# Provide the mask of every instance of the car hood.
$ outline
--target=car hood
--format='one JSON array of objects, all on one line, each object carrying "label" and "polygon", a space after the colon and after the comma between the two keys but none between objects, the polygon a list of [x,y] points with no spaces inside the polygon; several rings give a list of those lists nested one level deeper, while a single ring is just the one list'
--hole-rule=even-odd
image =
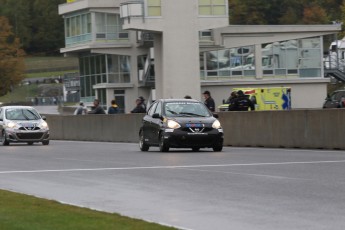
[{"label": "car hood", "polygon": [[216,118],[212,117],[167,117],[167,119],[175,120],[177,122],[181,125],[184,126],[187,124],[208,124],[212,125]]}]

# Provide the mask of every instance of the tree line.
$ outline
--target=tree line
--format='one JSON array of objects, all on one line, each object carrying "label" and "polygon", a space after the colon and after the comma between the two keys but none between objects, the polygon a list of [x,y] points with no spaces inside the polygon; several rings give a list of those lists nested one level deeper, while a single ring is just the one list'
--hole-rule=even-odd
[{"label": "tree line", "polygon": [[[229,8],[230,24],[243,25],[281,25],[288,24],[292,25],[299,24],[330,24],[334,21],[345,21],[345,0],[229,0]],[[58,53],[60,48],[64,47],[64,31],[63,18],[58,13],[58,5],[66,2],[66,0],[0,0],[0,16],[7,17],[13,29],[14,34],[20,39],[22,47],[28,54],[42,53],[49,54],[54,53]]]},{"label": "tree line", "polygon": [[230,18],[230,23],[233,24],[254,25],[258,24],[277,25],[316,24],[329,24],[333,21],[341,21],[345,18],[341,9],[345,5],[345,0],[268,0],[229,0]]},{"label": "tree line", "polygon": [[[58,13],[58,5],[66,2],[66,0],[0,0],[0,78],[1,82],[0,89],[0,96],[10,90],[12,86],[19,82],[23,78],[24,68],[23,59],[24,53],[31,55],[45,55],[58,54],[60,48],[64,47],[64,28],[63,19]],[[241,25],[281,25],[288,24],[292,25],[301,24],[330,24],[334,22],[345,22],[345,0],[229,0],[229,10],[230,24]],[[344,34],[340,33],[341,38]]]},{"label": "tree line", "polygon": [[59,53],[59,49],[64,46],[64,31],[63,18],[58,13],[58,5],[66,2],[66,0],[0,0],[0,16],[5,16],[9,21],[13,31],[16,37],[20,38],[22,48],[29,54],[53,54]]}]

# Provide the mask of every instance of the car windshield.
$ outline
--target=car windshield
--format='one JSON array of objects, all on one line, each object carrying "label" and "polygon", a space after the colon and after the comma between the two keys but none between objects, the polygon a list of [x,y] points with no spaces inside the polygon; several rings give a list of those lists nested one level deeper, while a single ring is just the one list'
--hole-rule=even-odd
[{"label": "car windshield", "polygon": [[6,119],[11,120],[36,120],[40,119],[40,116],[35,110],[27,108],[15,108],[11,109],[7,109],[6,112]]},{"label": "car windshield", "polygon": [[199,102],[194,102],[179,101],[175,102],[166,102],[164,106],[164,111],[165,115],[171,117],[192,116],[203,117],[207,117],[211,116],[210,112],[207,109],[204,104],[203,104]]}]

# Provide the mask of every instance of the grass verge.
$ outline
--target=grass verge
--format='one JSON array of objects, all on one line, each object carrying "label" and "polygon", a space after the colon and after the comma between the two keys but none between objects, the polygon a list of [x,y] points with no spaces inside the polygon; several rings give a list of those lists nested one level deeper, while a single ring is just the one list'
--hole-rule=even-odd
[{"label": "grass verge", "polygon": [[58,77],[58,76],[62,77],[67,73],[71,73],[78,72],[78,70],[74,69],[73,70],[65,71],[52,71],[33,73],[29,73],[25,74],[25,78],[27,79],[34,78],[43,78]]},{"label": "grass verge", "polygon": [[75,229],[81,230],[85,229],[90,230],[116,229],[123,230],[172,230],[176,228],[162,226],[160,225],[126,217],[120,215],[91,210],[86,208],[82,208],[69,205],[64,205],[55,201],[47,200],[3,190],[0,190],[0,229],[7,230],[43,230],[58,229],[62,230]]},{"label": "grass verge", "polygon": [[38,90],[38,85],[36,84],[29,84],[31,85],[27,85],[19,86],[15,87],[13,91],[1,97],[0,98],[0,102],[4,103],[17,102],[21,102],[26,101],[27,96],[28,97],[32,97],[37,96]]}]

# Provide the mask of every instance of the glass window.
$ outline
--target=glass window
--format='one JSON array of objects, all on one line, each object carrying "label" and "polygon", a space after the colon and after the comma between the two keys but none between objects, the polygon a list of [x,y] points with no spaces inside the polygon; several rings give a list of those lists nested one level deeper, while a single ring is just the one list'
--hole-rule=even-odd
[{"label": "glass window", "polygon": [[90,76],[86,76],[85,79],[85,96],[90,96],[92,95],[91,90],[91,86],[92,88],[91,83],[91,81]]},{"label": "glass window", "polygon": [[85,81],[85,77],[82,77],[81,75],[80,80],[80,96],[82,97],[86,97],[86,90],[85,92],[86,86]]},{"label": "glass window", "polygon": [[10,120],[36,120],[40,119],[40,115],[38,114],[36,110],[32,109],[25,109],[21,108],[19,109],[16,108],[12,109],[7,109],[5,113],[5,117]]},{"label": "glass window", "polygon": [[209,16],[216,15],[226,15],[227,13],[226,8],[227,10],[227,4],[226,0],[199,0],[199,15],[205,15]]},{"label": "glass window", "polygon": [[161,16],[161,0],[147,0],[147,16]]},{"label": "glass window", "polygon": [[91,75],[92,75],[96,74],[95,61],[96,57],[95,59],[95,56],[91,56],[90,59],[90,67],[91,73],[90,71]]},{"label": "glass window", "polygon": [[66,46],[67,46],[83,42],[89,41],[92,39],[91,36],[91,18],[90,13],[86,13],[78,15],[74,15],[70,17],[66,17],[65,20],[65,34]]},{"label": "glass window", "polygon": [[104,32],[102,33],[106,32],[106,28],[105,30],[106,24],[106,14],[104,13],[95,13],[96,27],[96,32]]},{"label": "glass window", "polygon": [[71,28],[70,23],[70,18],[66,18],[65,21],[65,35],[66,37],[70,37],[71,36],[70,29]]},{"label": "glass window", "polygon": [[158,104],[156,108],[154,113],[156,113],[160,115],[162,115],[161,109],[162,107],[161,108],[161,103],[158,103]]},{"label": "glass window", "polygon": [[148,111],[148,115],[152,116],[154,113],[156,107],[158,103],[159,102],[154,102],[156,103],[153,103],[150,107]]},{"label": "glass window", "polygon": [[91,14],[87,14],[86,22],[87,24],[87,31],[85,32],[90,33],[92,32],[91,27],[92,29],[91,24]]},{"label": "glass window", "polygon": [[319,37],[315,37],[313,38],[308,38],[300,39],[299,42],[299,47],[302,48],[320,48],[321,45],[320,44],[321,42]]}]

